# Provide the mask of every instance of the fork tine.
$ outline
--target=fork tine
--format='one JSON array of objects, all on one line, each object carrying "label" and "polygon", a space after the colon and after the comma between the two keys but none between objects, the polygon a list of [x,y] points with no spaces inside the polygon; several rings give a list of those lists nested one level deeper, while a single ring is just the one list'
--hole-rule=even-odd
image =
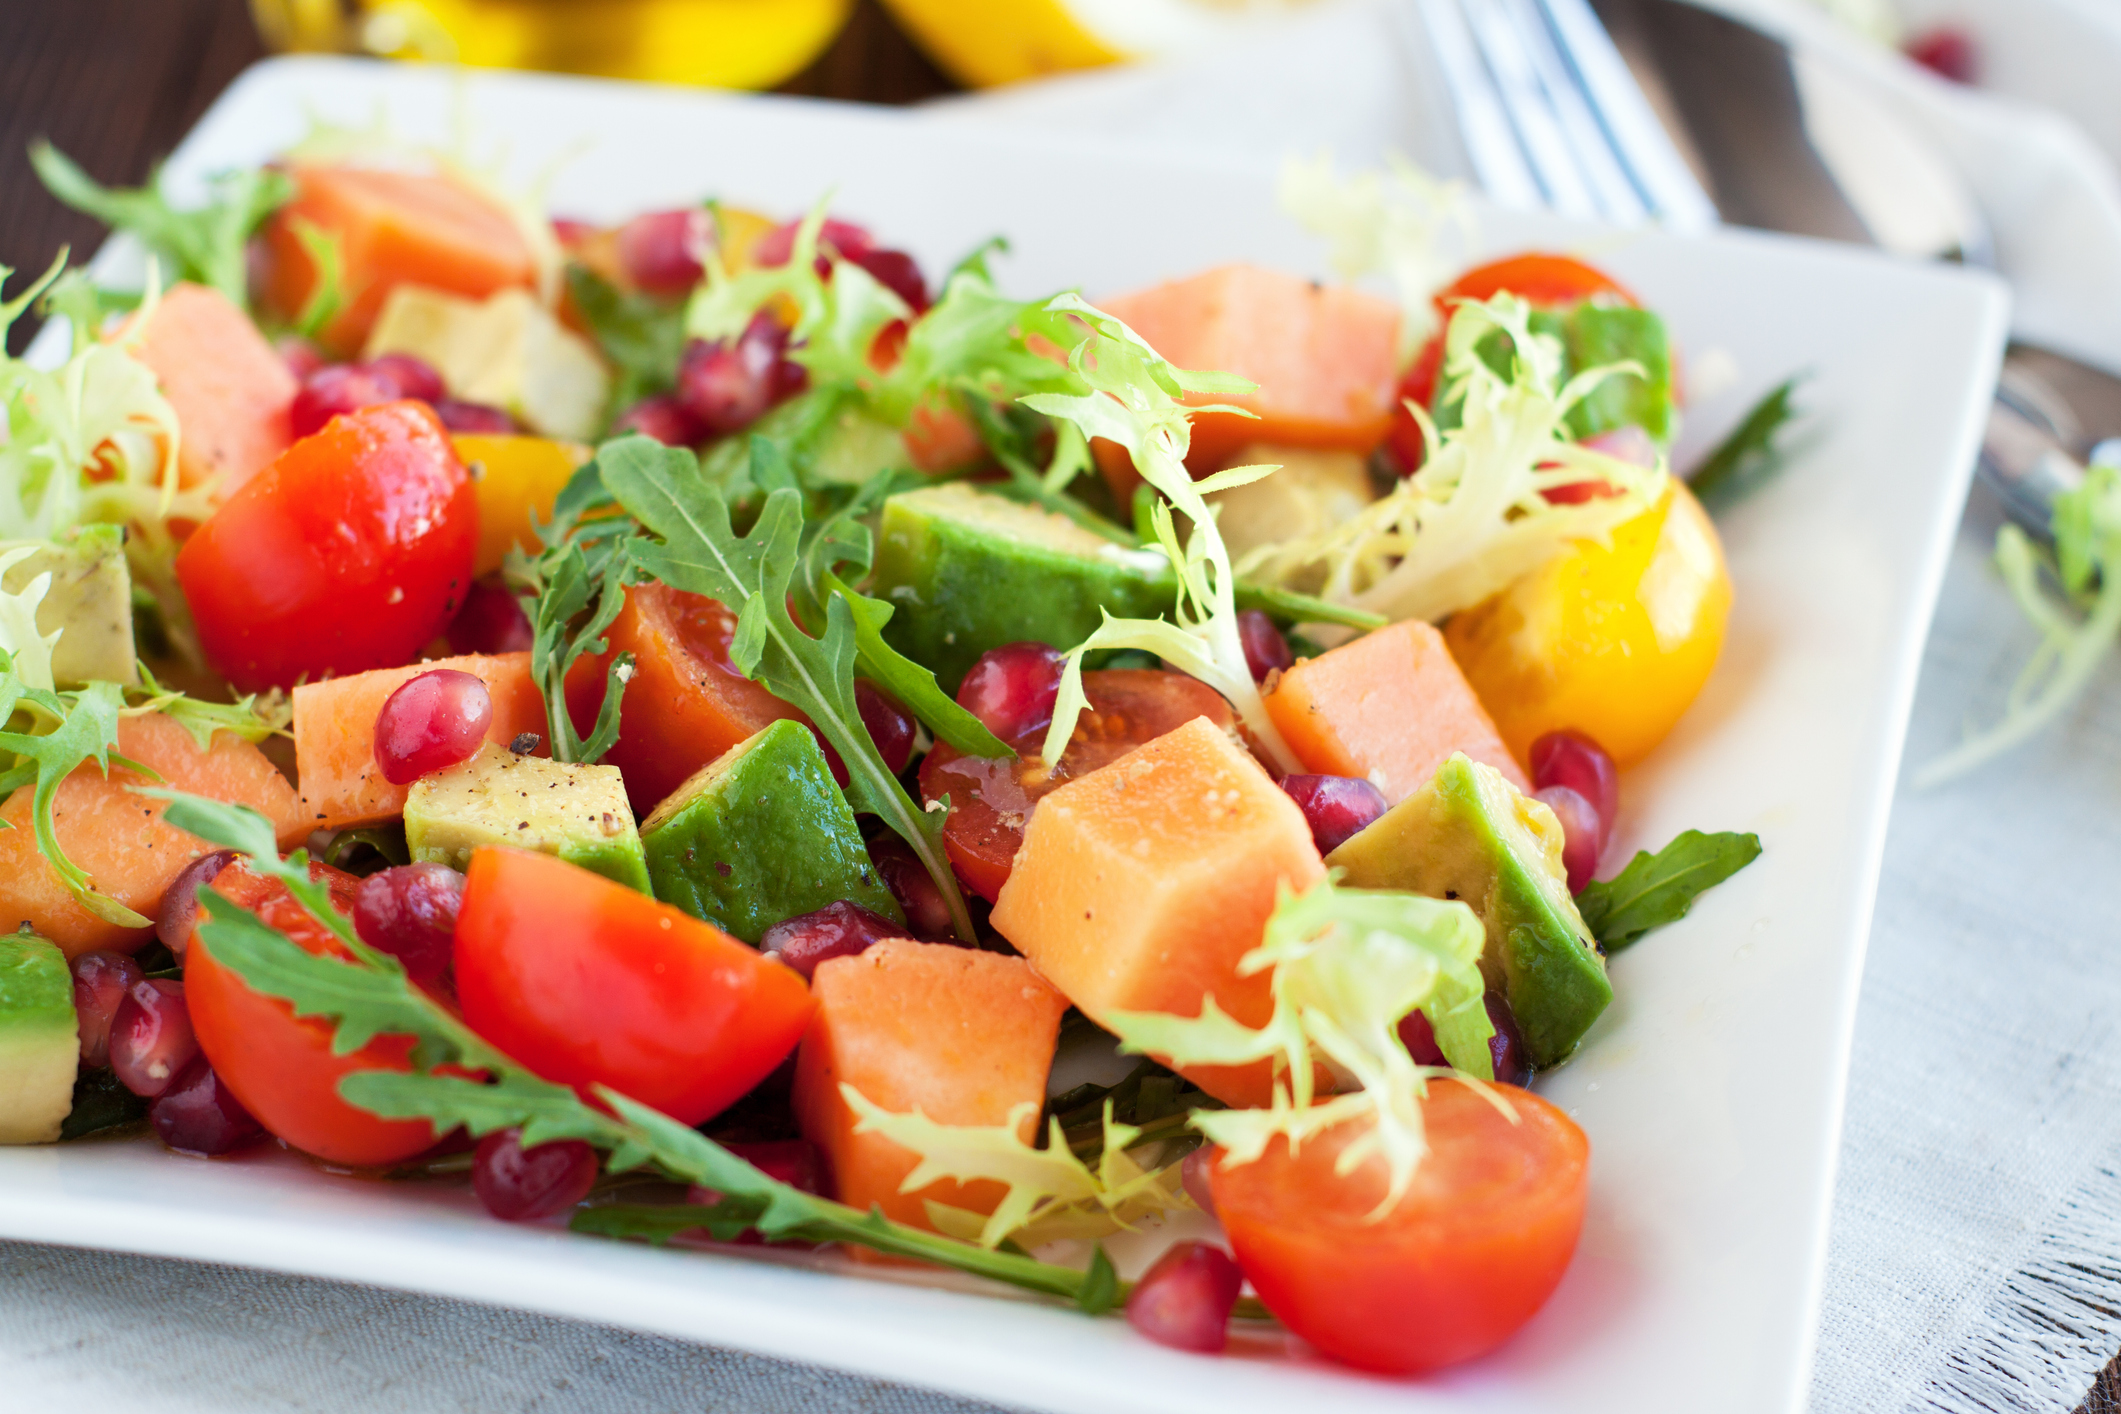
[{"label": "fork tine", "polygon": [[1576,75],[1559,52],[1554,35],[1535,0],[1504,0],[1512,26],[1547,98],[1564,139],[1576,158],[1577,168],[1603,217],[1620,224],[1640,224],[1649,214],[1645,201],[1610,141]]},{"label": "fork tine", "polygon": [[1540,82],[1539,74],[1507,10],[1499,0],[1458,0],[1512,126],[1551,208],[1570,217],[1594,217],[1601,214],[1556,112]]},{"label": "fork tine", "polygon": [[1589,0],[1534,0],[1546,23],[1561,60],[1569,67],[1615,156],[1633,180],[1650,212],[1672,228],[1696,233],[1717,224],[1717,210],[1655,114]]},{"label": "fork tine", "polygon": [[1500,96],[1454,0],[1417,0],[1423,26],[1449,91],[1462,142],[1485,195],[1503,206],[1536,209],[1546,204],[1542,188],[1527,163]]}]

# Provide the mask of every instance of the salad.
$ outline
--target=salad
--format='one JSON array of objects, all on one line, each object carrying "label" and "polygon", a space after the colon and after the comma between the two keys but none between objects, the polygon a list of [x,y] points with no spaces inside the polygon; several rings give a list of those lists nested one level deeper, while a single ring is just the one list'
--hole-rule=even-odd
[{"label": "salad", "polygon": [[[73,346],[59,368],[0,362],[0,694],[0,1143],[71,1142],[146,1125],[173,1152],[208,1159],[269,1142],[379,1181],[466,1183],[495,1218],[677,1245],[841,1245],[865,1261],[944,1265],[1127,1320],[1151,1341],[1212,1353],[1237,1321],[1276,1321],[1330,1357],[1382,1373],[1431,1371],[1493,1350],[1539,1310],[1568,1267],[1585,1213],[1590,1141],[1529,1083],[1571,1056],[1614,995],[1606,962],[1758,854],[1754,836],[1689,832],[1600,879],[1628,767],[1657,749],[1715,666],[1734,589],[1702,500],[1761,474],[1790,397],[1786,385],[1687,484],[1666,463],[1680,408],[1670,332],[1628,288],[1571,256],[1534,252],[1451,272],[1436,253],[1451,197],[1410,172],[1342,180],[1325,164],[1291,168],[1284,199],[1328,239],[1344,284],[1231,265],[1134,292],[1016,299],[991,274],[1000,240],[935,273],[841,214],[756,212],[713,201],[604,226],[549,217],[450,159],[323,134],[268,167],[225,175],[203,209],[100,186],[48,147],[32,155],[53,192],[134,235],[153,256],[144,291],[104,291],[60,261],[0,308],[65,314]],[[1123,1281],[1105,1240],[1163,1227],[1189,1236]]]}]

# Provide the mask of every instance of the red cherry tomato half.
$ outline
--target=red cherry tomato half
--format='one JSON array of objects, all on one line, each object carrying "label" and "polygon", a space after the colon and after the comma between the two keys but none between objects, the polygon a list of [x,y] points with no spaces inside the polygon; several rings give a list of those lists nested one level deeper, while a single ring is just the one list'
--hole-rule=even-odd
[{"label": "red cherry tomato half", "polygon": [[[433,1146],[437,1138],[429,1122],[380,1119],[340,1098],[337,1087],[344,1076],[366,1070],[410,1071],[411,1038],[381,1036],[358,1051],[343,1056],[332,1053],[333,1024],[321,1018],[296,1018],[288,1001],[259,995],[214,959],[210,946],[196,930],[185,953],[185,992],[200,1045],[220,1080],[266,1129],[289,1144],[332,1163],[361,1167],[398,1163]],[[348,956],[342,944],[306,913],[279,882],[262,877],[240,862],[224,867],[211,886],[314,955]],[[339,911],[351,915],[357,878],[321,864],[311,864],[312,877],[327,882]]]},{"label": "red cherry tomato half", "polygon": [[1419,427],[1402,403],[1409,399],[1432,409],[1444,352],[1443,329],[1457,300],[1488,300],[1508,291],[1538,308],[1562,308],[1599,295],[1609,295],[1632,307],[1640,303],[1631,292],[1603,272],[1569,256],[1527,252],[1471,269],[1433,297],[1439,325],[1401,380],[1388,446],[1402,468],[1410,471],[1420,465],[1425,452]]},{"label": "red cherry tomato half", "polygon": [[1505,1085],[1492,1087],[1515,1109],[1515,1125],[1469,1086],[1447,1080],[1431,1084],[1424,1107],[1430,1150],[1402,1201],[1376,1222],[1370,1218],[1388,1188],[1384,1162],[1374,1157],[1345,1177],[1334,1170],[1341,1153],[1362,1131],[1346,1123],[1305,1142],[1294,1158],[1280,1139],[1258,1161],[1238,1166],[1208,1165],[1214,1207],[1245,1274],[1266,1306],[1291,1330],[1330,1356],[1365,1369],[1394,1374],[1432,1370],[1471,1359],[1498,1347],[1535,1314],[1556,1288],[1575,1250],[1585,1211],[1589,1146],[1580,1129],[1558,1109],[1529,1092]]},{"label": "red cherry tomato half", "polygon": [[470,585],[478,530],[475,490],[442,425],[424,403],[396,402],[357,409],[290,447],[273,464],[240,487],[189,540],[177,558],[177,572],[208,657],[243,692],[407,663],[451,621]]},{"label": "red cherry tomato half", "polygon": [[802,978],[789,968],[668,905],[553,856],[484,847],[472,855],[458,920],[454,952],[458,993],[467,1022],[486,1039],[548,1080],[578,1086],[605,1085],[691,1126],[713,1116],[749,1091],[794,1050],[814,1006]]},{"label": "red cherry tomato half", "polygon": [[992,902],[1009,876],[1030,814],[1038,799],[1072,778],[1081,776],[1204,714],[1227,730],[1234,724],[1233,713],[1217,692],[1195,679],[1173,671],[1120,669],[1084,673],[1083,684],[1089,703],[1058,766],[1049,772],[1041,757],[1046,729],[1043,724],[1008,742],[1019,754],[1015,759],[966,757],[939,743],[924,761],[919,779],[925,801],[950,797],[951,811],[943,836],[946,852],[964,885]]}]

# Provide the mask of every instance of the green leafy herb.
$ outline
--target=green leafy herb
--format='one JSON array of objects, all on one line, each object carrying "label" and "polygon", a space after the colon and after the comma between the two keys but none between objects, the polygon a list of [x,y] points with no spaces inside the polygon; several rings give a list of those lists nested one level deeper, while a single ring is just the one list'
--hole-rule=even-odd
[{"label": "green leafy herb", "polygon": [[578,262],[566,267],[567,287],[574,307],[580,312],[601,352],[616,370],[611,405],[615,412],[671,387],[685,344],[683,304],[642,294],[629,294]]},{"label": "green leafy herb", "polygon": [[269,167],[252,167],[225,173],[212,180],[212,196],[202,208],[181,212],[171,206],[162,191],[159,171],[142,188],[110,188],[97,183],[47,141],[32,145],[29,157],[40,179],[56,199],[117,229],[132,233],[152,252],[169,262],[174,279],[195,281],[216,289],[239,308],[249,309],[245,246],[256,227],[294,195],[294,182],[285,172]]},{"label": "green leafy herb", "polygon": [[294,320],[294,331],[304,338],[315,338],[344,306],[344,260],[342,244],[337,235],[324,230],[305,218],[295,218],[290,225],[293,233],[317,271],[316,283]]},{"label": "green leafy herb", "polygon": [[[289,1001],[297,1015],[331,1020],[336,1053],[350,1054],[381,1034],[412,1037],[414,1072],[360,1071],[341,1079],[340,1092],[350,1103],[386,1119],[426,1118],[445,1130],[461,1126],[474,1136],[519,1125],[526,1146],[562,1139],[580,1139],[605,1152],[610,1173],[650,1168],[668,1179],[713,1189],[722,1196],[715,1205],[612,1206],[579,1211],[572,1222],[577,1230],[661,1241],[701,1229],[726,1240],[751,1229],[772,1240],[849,1243],[930,1262],[1073,1301],[1109,1304],[1114,1298],[1094,1262],[1089,1274],[977,1246],[866,1214],[776,1181],[698,1132],[607,1088],[597,1087],[593,1106],[569,1087],[546,1082],[472,1031],[461,1020],[409,982],[399,961],[366,945],[331,903],[327,885],[310,880],[305,850],[280,858],[269,821],[250,809],[171,791],[149,791],[169,801],[168,821],[211,842],[249,854],[253,869],[277,880],[346,949],[346,958],[311,954],[210,887],[201,887],[202,936],[219,962],[255,991]],[[445,1064],[486,1075],[485,1081],[434,1073]]]},{"label": "green leafy herb", "polygon": [[184,727],[201,750],[210,750],[214,733],[227,730],[247,741],[260,742],[275,734],[285,734],[292,723],[292,707],[285,694],[276,689],[266,694],[249,694],[229,704],[198,700],[160,683],[144,660],[137,665],[142,685],[126,690],[127,703],[120,716],[138,716],[153,712],[168,716]]},{"label": "green leafy herb", "polygon": [[[940,844],[942,817],[916,807],[880,756],[859,714],[853,687],[859,632],[853,597],[835,593],[825,602],[823,632],[815,638],[794,621],[788,605],[801,550],[802,494],[786,484],[771,492],[749,535],[737,535],[721,491],[707,484],[693,455],[641,436],[608,444],[598,455],[605,487],[657,539],[628,541],[628,559],[642,571],[679,590],[706,595],[738,611],[737,629],[729,651],[735,667],[802,711],[842,758],[850,777],[844,791],[854,811],[876,814],[914,849],[949,906],[955,932],[966,943],[975,939],[968,911]],[[762,481],[783,474],[770,443],[754,441],[754,478]]]},{"label": "green leafy herb", "polygon": [[1144,1057],[1126,1077],[1110,1087],[1087,1082],[1048,1100],[1045,1118],[1060,1125],[1069,1146],[1079,1158],[1090,1160],[1102,1153],[1107,1137],[1105,1114],[1139,1130],[1138,1141],[1183,1137],[1190,1110],[1219,1108],[1221,1103],[1162,1065]]},{"label": "green leafy herb", "polygon": [[113,1070],[106,1068],[81,1071],[76,1077],[72,1107],[62,1124],[59,1137],[63,1142],[134,1125],[146,1118],[150,1102],[136,1095],[117,1079]]},{"label": "green leafy herb", "polygon": [[1576,898],[1577,909],[1602,948],[1610,955],[1631,944],[1648,931],[1682,919],[1697,896],[1744,868],[1762,852],[1757,834],[1727,832],[1711,834],[1690,829],[1676,837],[1656,854],[1641,852],[1612,880],[1591,882]]},{"label": "green leafy herb", "polygon": [[603,445],[597,456],[576,471],[556,499],[552,521],[536,526],[543,548],[534,558],[512,549],[503,567],[507,583],[520,595],[533,632],[531,673],[544,698],[553,756],[559,761],[595,763],[611,748],[619,733],[622,694],[633,670],[633,655],[622,652],[607,666],[603,704],[586,740],[576,732],[565,695],[569,672],[579,660],[608,651],[607,632],[625,606],[625,586],[634,581],[627,551],[637,529],[629,518],[611,513],[615,507],[602,479],[601,466],[610,455],[632,442],[660,445],[638,436]]},{"label": "green leafy herb", "polygon": [[[2088,688],[2094,674],[2121,636],[2121,468],[2095,462],[2079,487],[2056,496],[2052,520],[2057,547],[2049,557],[2017,526],[2007,523],[1997,531],[1996,564],[2018,605],[2040,635],[2040,644],[2010,689],[2002,721],[1974,735],[1915,773],[1915,785],[1929,787],[1963,774],[2032,737],[2055,720]],[[2059,594],[2049,587],[2047,576],[2059,582]]]},{"label": "green leafy herb", "polygon": [[1701,461],[1687,479],[1688,486],[1707,509],[1720,510],[1737,501],[1773,475],[1787,458],[1784,450],[1776,445],[1777,435],[1800,415],[1792,400],[1800,378],[1791,377],[1772,390],[1753,407],[1727,437]]}]

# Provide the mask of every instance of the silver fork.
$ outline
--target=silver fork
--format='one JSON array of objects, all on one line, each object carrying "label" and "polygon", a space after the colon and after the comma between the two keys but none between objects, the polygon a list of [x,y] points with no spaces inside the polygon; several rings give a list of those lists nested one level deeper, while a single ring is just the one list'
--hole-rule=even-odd
[{"label": "silver fork", "polygon": [[1705,229],[1716,223],[1716,209],[1666,133],[1587,0],[1416,0],[1419,12],[1448,88],[1467,153],[1483,189],[1505,205],[1550,208],[1562,214],[1633,225],[1650,219],[1687,232]]}]

